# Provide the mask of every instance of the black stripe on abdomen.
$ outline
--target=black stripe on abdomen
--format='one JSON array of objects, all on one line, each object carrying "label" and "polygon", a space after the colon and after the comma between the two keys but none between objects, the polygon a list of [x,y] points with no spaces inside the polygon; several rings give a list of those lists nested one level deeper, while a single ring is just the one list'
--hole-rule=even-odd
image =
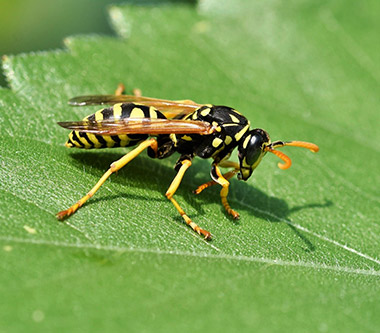
[{"label": "black stripe on abdomen", "polygon": [[77,131],[72,131],[72,140],[75,146],[79,147],[84,148],[84,144],[80,141],[77,135]]}]

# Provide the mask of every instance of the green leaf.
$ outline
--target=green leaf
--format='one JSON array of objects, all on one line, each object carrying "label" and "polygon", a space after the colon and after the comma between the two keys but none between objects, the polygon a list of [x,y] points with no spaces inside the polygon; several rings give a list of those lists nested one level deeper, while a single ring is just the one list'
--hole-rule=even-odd
[{"label": "green leaf", "polygon": [[[311,1],[261,2],[205,0],[198,5],[176,4],[110,7],[110,19],[120,38],[99,36],[76,36],[65,39],[66,50],[4,57],[3,67],[11,89],[0,89],[0,220],[0,295],[0,329],[6,331],[44,330],[89,331],[254,331],[375,331],[379,329],[380,291],[379,159],[380,146],[378,100],[380,70],[377,37],[379,22],[375,14],[380,9],[377,2],[334,1],[326,4]],[[199,102],[234,106],[249,118],[253,127],[265,128],[274,140],[303,140],[317,143],[322,150],[316,155],[292,147],[287,150],[293,161],[292,169],[285,171],[278,170],[276,156],[268,156],[247,183],[231,180],[230,205],[242,214],[239,222],[232,222],[220,205],[219,188],[212,188],[195,197],[190,191],[209,179],[209,161],[197,160],[186,174],[176,197],[193,220],[214,235],[213,241],[206,242],[185,225],[164,194],[175,174],[173,167],[176,157],[158,161],[141,155],[105,183],[93,199],[63,224],[56,220],[55,213],[70,206],[91,188],[111,163],[127,151],[123,149],[95,151],[68,150],[64,145],[67,134],[56,122],[80,119],[97,108],[70,108],[66,103],[70,97],[85,94],[112,93],[120,81],[130,89],[139,87],[146,96],[171,99],[191,99]]]}]

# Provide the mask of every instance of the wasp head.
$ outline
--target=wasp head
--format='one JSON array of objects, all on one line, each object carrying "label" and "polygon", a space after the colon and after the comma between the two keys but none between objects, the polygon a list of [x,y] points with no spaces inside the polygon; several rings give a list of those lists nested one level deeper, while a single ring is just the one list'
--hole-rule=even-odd
[{"label": "wasp head", "polygon": [[319,148],[316,144],[300,141],[286,141],[288,142],[279,141],[271,142],[270,138],[267,132],[261,129],[254,129],[250,131],[242,138],[238,147],[238,153],[240,164],[240,171],[238,175],[239,180],[246,180],[250,177],[252,173],[259,164],[266,153],[271,152],[281,159],[282,159],[284,163],[278,163],[279,168],[286,169],[291,166],[291,161],[289,157],[283,153],[274,149],[277,148],[287,146],[293,146],[310,149],[313,152],[318,152]]},{"label": "wasp head", "polygon": [[267,132],[261,129],[253,129],[246,134],[242,139],[239,145],[238,149],[238,153],[240,164],[240,171],[238,175],[238,179],[247,180],[251,175],[254,170],[260,163],[262,158],[266,153],[266,147],[270,144],[270,140],[269,136]]}]

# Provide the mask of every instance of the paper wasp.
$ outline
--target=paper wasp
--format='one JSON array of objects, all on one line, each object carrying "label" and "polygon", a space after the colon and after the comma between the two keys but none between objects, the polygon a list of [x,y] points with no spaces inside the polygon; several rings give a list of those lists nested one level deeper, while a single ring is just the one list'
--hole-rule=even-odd
[{"label": "paper wasp", "polygon": [[[250,129],[250,123],[242,114],[230,107],[207,104],[198,104],[189,100],[175,101],[143,97],[138,92],[134,95],[122,95],[124,89],[121,84],[114,95],[98,95],[74,97],[68,103],[75,106],[102,104],[108,104],[113,106],[102,109],[80,121],[66,122],[58,122],[60,126],[72,130],[65,146],[88,149],[138,146],[113,163],[108,170],[88,193],[71,207],[57,214],[57,219],[62,220],[76,212],[97,191],[110,175],[123,167],[146,149],[151,158],[163,159],[177,152],[180,156],[175,166],[177,174],[166,192],[166,196],[173,204],[188,225],[195,231],[207,239],[211,239],[211,233],[201,228],[192,221],[173,197],[180,184],[185,172],[192,165],[192,159],[196,156],[206,159],[212,158],[211,176],[212,180],[199,186],[194,192],[198,194],[208,187],[217,184],[221,185],[220,197],[226,212],[235,219],[239,219],[239,214],[231,208],[227,200],[230,178],[237,174],[239,180],[247,180],[268,151],[274,154],[285,162],[277,164],[282,170],[291,167],[290,157],[275,149],[286,146],[304,147],[314,152],[320,150],[316,144],[300,141],[271,141],[267,132],[260,128]],[[228,160],[234,148],[238,149],[239,164]],[[220,167],[232,169],[223,175]]]}]

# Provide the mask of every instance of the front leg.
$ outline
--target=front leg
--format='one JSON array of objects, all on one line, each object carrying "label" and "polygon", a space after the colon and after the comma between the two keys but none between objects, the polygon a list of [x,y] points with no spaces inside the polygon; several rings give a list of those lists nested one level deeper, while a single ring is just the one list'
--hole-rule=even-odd
[{"label": "front leg", "polygon": [[[220,163],[219,162],[219,166],[225,168],[232,168],[234,169],[222,175],[227,180],[231,179],[231,178],[239,172],[240,168],[238,163],[231,161],[224,161]],[[193,193],[198,194],[199,194],[205,189],[214,185],[218,184],[216,181],[212,180],[210,181],[205,183],[199,186],[198,187],[197,189],[193,191]]]},{"label": "front leg", "polygon": [[211,176],[215,182],[221,185],[222,189],[220,193],[222,204],[229,215],[230,215],[235,219],[239,219],[240,216],[239,213],[232,209],[229,204],[227,200],[227,197],[230,183],[228,181],[222,174],[217,164],[213,163],[211,171]]}]

